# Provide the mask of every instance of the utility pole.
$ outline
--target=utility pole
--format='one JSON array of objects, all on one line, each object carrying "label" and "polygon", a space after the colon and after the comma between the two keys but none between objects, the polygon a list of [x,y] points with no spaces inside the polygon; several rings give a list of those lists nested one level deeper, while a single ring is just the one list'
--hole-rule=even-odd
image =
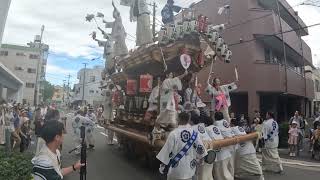
[{"label": "utility pole", "polygon": [[289,92],[288,91],[287,73],[287,67],[286,46],[284,41],[284,37],[282,23],[281,14],[280,9],[279,0],[276,0],[277,9],[278,13],[279,20],[280,30],[282,42],[283,52],[284,61],[285,75],[285,93]]},{"label": "utility pole", "polygon": [[83,89],[82,94],[82,105],[84,105],[84,97],[85,85],[85,81],[86,77],[85,79],[86,73],[86,68],[88,63],[81,63],[84,64],[83,77],[83,83],[82,81],[83,86],[82,84],[83,88],[82,91]]},{"label": "utility pole", "polygon": [[63,80],[63,94],[62,101],[64,104],[65,100],[65,86],[66,80]]},{"label": "utility pole", "polygon": [[70,92],[70,80],[71,76],[69,73],[67,77],[68,78],[67,87],[67,101],[69,107],[70,100],[69,96]]},{"label": "utility pole", "polygon": [[155,27],[156,29],[156,4],[157,3],[153,2],[153,22],[152,29],[154,41],[155,41],[156,32]]},{"label": "utility pole", "polygon": [[[299,29],[298,32],[298,34],[300,42],[301,58],[301,59],[303,63],[303,67],[301,69],[302,72],[301,72],[304,78],[304,92],[305,96],[304,105],[304,113],[307,117],[306,111],[307,113],[307,86],[305,70],[305,66],[306,66],[304,58],[303,42],[302,39],[301,30],[305,30],[303,29]],[[299,24],[299,16],[297,10],[295,13],[297,19],[296,19]]]},{"label": "utility pole", "polygon": [[34,98],[34,106],[37,106],[38,105],[39,97],[39,90],[40,86],[39,79],[39,75],[42,68],[40,67],[42,60],[43,56],[42,58],[42,40],[43,34],[45,27],[46,26],[42,25],[41,30],[40,40],[39,44],[40,56],[37,64],[36,77],[35,89]]},{"label": "utility pole", "polygon": [[146,4],[153,7],[153,21],[152,28],[153,38],[155,42],[156,31],[155,29],[156,27],[156,10],[157,6],[155,2],[155,1],[151,4],[152,3],[148,3]]}]

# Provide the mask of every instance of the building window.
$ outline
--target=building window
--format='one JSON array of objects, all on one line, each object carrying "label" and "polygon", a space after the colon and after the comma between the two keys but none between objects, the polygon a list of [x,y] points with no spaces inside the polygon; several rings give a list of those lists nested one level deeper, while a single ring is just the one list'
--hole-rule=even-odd
[{"label": "building window", "polygon": [[23,68],[18,66],[15,66],[14,70],[15,69],[17,71],[23,71]]},{"label": "building window", "polygon": [[0,56],[8,56],[8,51],[0,51]]},{"label": "building window", "polygon": [[29,57],[29,59],[40,59],[40,56],[35,54],[30,54]]},{"label": "building window", "polygon": [[26,83],[26,87],[29,88],[34,88],[35,86],[35,84],[33,83]]},{"label": "building window", "polygon": [[27,71],[29,73],[36,73],[36,69],[32,68],[28,68]]},{"label": "building window", "polygon": [[320,92],[320,84],[319,80],[315,80],[315,88],[316,92]]},{"label": "building window", "polygon": [[23,104],[27,104],[27,100],[25,99],[23,99]]},{"label": "building window", "polygon": [[92,94],[95,92],[94,90],[90,90],[89,93]]},{"label": "building window", "polygon": [[25,53],[21,52],[17,52],[16,55],[17,56],[26,56]]},{"label": "building window", "polygon": [[98,94],[99,92],[97,89],[96,93]]},{"label": "building window", "polygon": [[90,76],[90,82],[95,82],[96,79],[95,76]]}]

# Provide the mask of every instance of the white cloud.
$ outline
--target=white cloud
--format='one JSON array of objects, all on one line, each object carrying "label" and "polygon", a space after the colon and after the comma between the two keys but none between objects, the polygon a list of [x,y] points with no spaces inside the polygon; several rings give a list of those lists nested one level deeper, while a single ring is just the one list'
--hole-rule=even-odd
[{"label": "white cloud", "polygon": [[[302,38],[306,41],[306,42],[311,48],[313,56],[313,63],[315,66],[320,67],[320,26],[309,27],[309,35]],[[316,7],[301,5],[294,8],[297,12],[298,10],[299,15],[305,23],[307,26],[315,24],[320,23],[320,7]],[[292,5],[296,5],[304,1],[305,0],[288,0],[288,2]]]},{"label": "white cloud", "polygon": [[[50,49],[55,53],[60,53],[75,57],[85,57],[89,59],[95,57],[97,53],[102,53],[102,49],[98,47],[96,43],[88,35],[96,29],[95,23],[90,23],[85,21],[85,17],[87,13],[92,13],[101,12],[105,14],[106,20],[112,21],[112,13],[113,9],[111,5],[112,0],[24,0],[12,0],[3,40],[4,43],[23,44],[32,40],[35,34],[39,34],[42,23],[45,25],[44,42],[50,45]],[[313,64],[320,64],[320,26],[309,28],[310,35],[304,38],[312,49],[315,59]],[[299,14],[306,23],[308,25],[320,22],[320,8],[305,6],[299,6],[294,9],[299,10]],[[124,26],[129,34],[135,35],[136,24],[129,21],[129,7],[119,6],[119,0],[114,0],[116,5],[120,11],[122,16]],[[197,2],[200,0],[175,0],[177,4],[186,7],[193,2]],[[156,0],[159,5],[157,15],[159,20],[160,11],[166,0]],[[291,5],[295,5],[305,0],[287,0]],[[127,44],[129,48],[133,48],[135,43],[127,39]],[[150,3],[154,0],[148,0]],[[102,24],[100,19],[98,23]],[[129,35],[128,39],[132,39]]]},{"label": "white cloud", "polygon": [[73,69],[68,69],[58,66],[50,64],[48,64],[46,70],[47,73],[52,74],[58,74],[62,75],[60,74],[64,75],[73,74],[77,73],[77,71]]},{"label": "white cloud", "polygon": [[[3,41],[6,43],[21,44],[25,44],[33,39],[34,35],[40,33],[41,24],[45,25],[45,30],[43,38],[44,42],[50,45],[51,50],[56,53],[65,53],[70,56],[75,57],[82,56],[86,57],[97,52],[102,52],[102,49],[97,47],[97,43],[92,40],[89,35],[93,31],[97,29],[94,23],[85,22],[85,17],[87,13],[103,12],[106,16],[106,20],[112,21],[112,14],[113,8],[111,5],[112,0],[56,0],[52,1],[44,0],[13,0],[9,12],[5,31]],[[127,7],[121,6],[115,1],[121,11],[124,21],[124,25],[129,33],[133,35],[135,34],[135,23],[129,22],[129,8]],[[135,43],[128,40],[127,43],[129,48],[133,48]]]}]

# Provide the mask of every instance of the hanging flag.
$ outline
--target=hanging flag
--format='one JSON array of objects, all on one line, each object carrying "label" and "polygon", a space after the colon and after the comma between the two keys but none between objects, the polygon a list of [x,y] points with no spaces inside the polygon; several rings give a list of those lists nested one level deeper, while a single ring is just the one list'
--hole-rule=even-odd
[{"label": "hanging flag", "polygon": [[129,8],[132,4],[132,0],[120,0],[120,5],[127,6],[129,6]]},{"label": "hanging flag", "polygon": [[239,81],[239,79],[237,67],[235,67],[235,73],[236,81]]}]

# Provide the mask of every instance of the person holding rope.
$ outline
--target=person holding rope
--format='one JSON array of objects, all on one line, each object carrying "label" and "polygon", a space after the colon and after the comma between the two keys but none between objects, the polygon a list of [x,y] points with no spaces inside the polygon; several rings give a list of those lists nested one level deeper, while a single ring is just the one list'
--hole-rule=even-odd
[{"label": "person holding rope", "polygon": [[[251,140],[246,142],[240,143],[237,150],[236,149],[235,168],[235,177],[242,178],[240,177],[253,176],[259,177],[259,180],[264,180],[264,177],[261,166],[256,155],[256,150]],[[242,126],[242,122],[234,119],[235,120],[232,120],[230,125],[233,132],[236,136],[246,135],[245,129]]]},{"label": "person holding rope", "polygon": [[206,149],[200,137],[196,131],[194,131],[189,123],[190,118],[189,113],[183,112],[178,115],[178,127],[171,132],[168,137],[165,144],[157,155],[157,159],[161,160],[160,173],[167,176],[167,180],[191,180],[195,176],[196,168],[197,164],[207,155]]}]

